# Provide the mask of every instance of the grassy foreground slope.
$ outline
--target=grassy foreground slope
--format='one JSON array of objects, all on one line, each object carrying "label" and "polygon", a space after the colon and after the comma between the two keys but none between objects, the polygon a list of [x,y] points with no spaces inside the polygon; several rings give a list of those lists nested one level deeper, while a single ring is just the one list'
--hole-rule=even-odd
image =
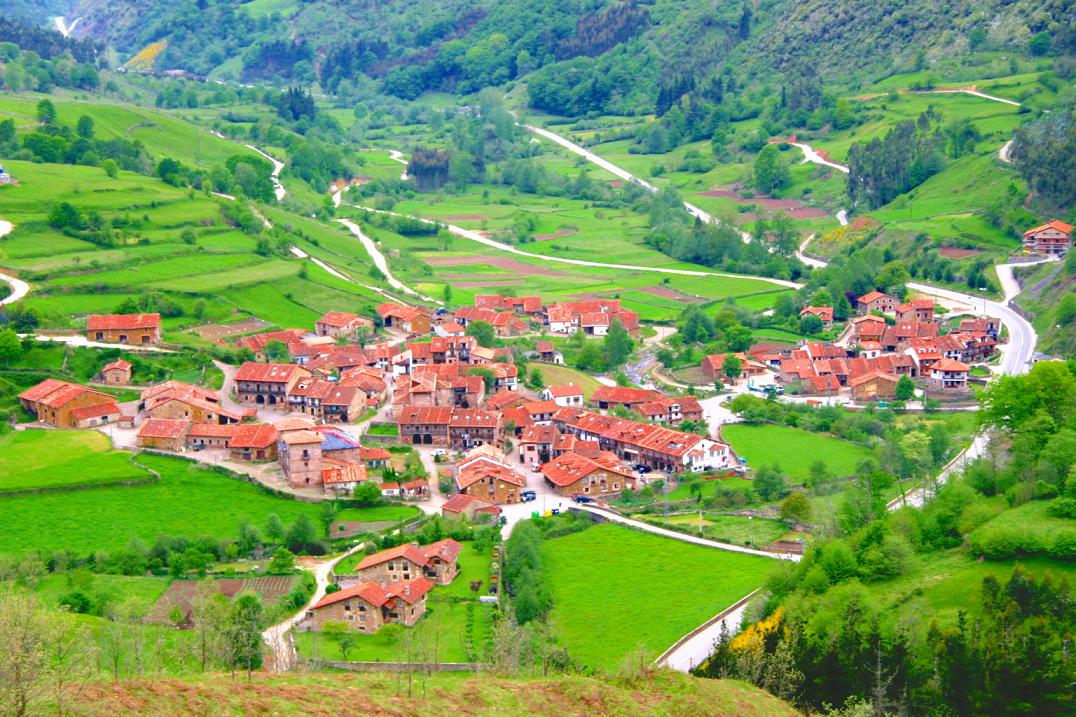
[{"label": "grassy foreground slope", "polygon": [[404,715],[420,717],[454,714],[511,717],[521,716],[592,717],[596,715],[651,716],[694,715],[718,717],[791,717],[799,713],[782,701],[745,683],[726,680],[705,680],[667,672],[631,680],[607,680],[578,676],[561,676],[542,679],[504,678],[463,673],[436,674],[424,680],[415,676],[412,698],[408,696],[407,677],[384,674],[296,674],[278,677],[256,672],[251,683],[225,675],[205,675],[183,680],[162,680],[94,684],[84,688],[81,704],[89,716],[198,714],[229,715],[269,714],[278,715]]}]

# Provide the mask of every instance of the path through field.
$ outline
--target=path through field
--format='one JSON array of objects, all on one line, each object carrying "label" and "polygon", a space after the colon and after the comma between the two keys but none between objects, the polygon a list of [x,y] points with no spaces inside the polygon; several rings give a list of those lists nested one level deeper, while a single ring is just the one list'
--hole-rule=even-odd
[{"label": "path through field", "polygon": [[247,143],[245,146],[257,153],[272,163],[273,167],[271,175],[271,180],[274,186],[274,192],[277,200],[281,202],[286,195],[286,190],[279,180],[279,176],[285,164],[258,148]]},{"label": "path through field", "polygon": [[262,634],[263,639],[269,648],[270,656],[268,667],[275,672],[286,672],[297,666],[297,655],[290,633],[291,629],[302,620],[307,611],[324,597],[334,568],[341,560],[364,548],[364,543],[359,543],[337,557],[317,563],[313,571],[317,587],[309,602],[293,615],[281,622],[266,629]]},{"label": "path through field", "polygon": [[372,259],[376,267],[382,272],[390,286],[398,290],[421,299],[439,304],[444,303],[418,292],[397,279],[391,272],[386,259],[377,246],[375,242],[366,235],[356,223],[346,219],[336,219],[336,221],[344,226],[358,239]]},{"label": "path through field", "polygon": [[[536,254],[520,250],[510,245],[488,238],[477,232],[446,223],[445,228],[452,234],[508,253],[546,261],[580,266],[650,272],[689,276],[706,276],[757,280],[788,288],[799,289],[802,285],[795,282],[767,277],[671,268],[607,263]],[[356,205],[352,205],[359,209],[399,216],[408,216],[394,212]],[[410,218],[430,224],[437,223],[422,217],[415,216]]]},{"label": "path through field", "polygon": [[[0,280],[10,285],[12,291],[8,296],[0,300],[0,306],[18,301],[25,297],[30,292],[30,284],[15,277],[4,273],[0,273]],[[10,222],[6,220],[0,219],[0,239],[14,230],[14,225]]]}]

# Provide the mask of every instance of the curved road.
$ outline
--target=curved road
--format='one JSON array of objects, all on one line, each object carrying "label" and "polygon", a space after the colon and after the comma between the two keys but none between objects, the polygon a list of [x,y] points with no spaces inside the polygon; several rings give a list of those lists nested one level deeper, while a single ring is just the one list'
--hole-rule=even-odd
[{"label": "curved road", "polygon": [[[25,297],[30,291],[30,287],[28,283],[8,274],[0,273],[0,280],[10,285],[12,290],[8,296],[0,300],[0,306],[18,301]],[[13,231],[14,226],[11,222],[0,219],[0,239]]]},{"label": "curved road", "polygon": [[353,222],[347,219],[336,219],[335,221],[346,227],[362,244],[378,269],[385,277],[391,287],[429,302],[443,303],[420,293],[399,281],[391,272],[386,259],[377,247],[375,242],[362,232],[361,228]]}]

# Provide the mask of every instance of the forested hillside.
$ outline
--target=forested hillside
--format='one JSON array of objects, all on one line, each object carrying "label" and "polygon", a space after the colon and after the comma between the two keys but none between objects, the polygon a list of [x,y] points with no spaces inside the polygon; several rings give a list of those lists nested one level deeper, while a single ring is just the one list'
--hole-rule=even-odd
[{"label": "forested hillside", "polygon": [[[80,0],[67,17],[82,17],[75,34],[109,43],[126,59],[154,41],[168,40],[157,61],[158,67],[247,80],[272,78],[319,83],[330,91],[361,84],[371,77],[388,93],[410,99],[427,90],[472,91],[530,75],[533,106],[563,115],[599,111],[634,114],[650,111],[668,87],[712,87],[711,78],[727,74],[735,84],[770,80],[772,73],[809,66],[826,78],[910,69],[932,58],[950,58],[973,50],[1022,51],[1031,44],[1039,54],[1072,52],[1076,11],[1065,1],[998,0],[917,3],[914,8],[897,0],[869,3],[775,0],[747,3],[736,0],[663,0],[616,2],[609,0],[462,2],[455,0],[356,2],[329,0],[237,3],[231,0],[183,0],[171,4],[140,0]],[[49,14],[42,1],[39,18]]]}]

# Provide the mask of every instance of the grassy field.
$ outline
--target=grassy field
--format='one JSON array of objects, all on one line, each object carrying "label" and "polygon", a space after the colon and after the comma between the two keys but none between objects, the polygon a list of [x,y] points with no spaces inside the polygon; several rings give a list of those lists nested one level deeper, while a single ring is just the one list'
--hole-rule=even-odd
[{"label": "grassy field", "polygon": [[808,477],[810,464],[821,459],[836,476],[844,476],[852,473],[858,463],[872,455],[868,449],[836,438],[795,428],[772,425],[729,424],[723,427],[723,437],[740,457],[746,457],[753,468],[775,464],[779,465],[783,473],[795,482],[803,481]]},{"label": "grassy field", "polygon": [[420,674],[412,678],[382,674],[335,674],[322,672],[258,673],[252,683],[223,674],[197,674],[193,672],[180,679],[155,679],[92,683],[82,692],[100,713],[116,717],[141,716],[151,709],[160,714],[250,714],[267,711],[281,715],[306,715],[315,710],[329,714],[404,714],[414,717],[481,714],[485,717],[585,717],[589,715],[632,715],[636,717],[665,717],[669,715],[706,715],[710,717],[795,717],[800,713],[770,694],[741,681],[704,679],[663,671],[625,678],[606,676],[561,675],[546,677],[503,677],[491,674],[451,673]]},{"label": "grassy field", "polygon": [[590,375],[564,365],[557,365],[531,361],[528,365],[528,375],[533,368],[537,368],[541,373],[545,385],[553,385],[574,383],[580,386],[586,399],[589,399],[591,393],[602,384]]},{"label": "grassy field", "polygon": [[606,524],[542,543],[543,570],[550,582],[554,604],[550,620],[561,643],[577,662],[591,668],[616,670],[631,653],[641,649],[649,662],[682,636],[762,584],[774,563],[767,559],[720,551]]},{"label": "grassy field", "polygon": [[701,517],[697,513],[660,518],[661,522],[691,529],[693,533],[724,542],[755,547],[762,547],[779,539],[788,532],[786,527],[782,521],[735,515],[721,515],[714,513],[703,513]]},{"label": "grassy field", "polygon": [[[317,523],[320,512],[319,506],[269,495],[254,485],[204,469],[181,459],[154,455],[140,455],[138,461],[162,474],[159,482],[134,486],[104,487],[86,491],[0,497],[0,523],[6,527],[0,536],[0,553],[20,553],[39,550],[48,552],[67,549],[81,553],[113,550],[124,547],[134,537],[151,544],[160,534],[195,537],[203,535],[219,538],[234,538],[243,522],[263,525],[268,514],[276,513],[287,525],[303,512]],[[415,514],[415,508],[404,506],[385,506],[368,509],[346,509],[339,514],[338,519],[361,521],[398,520]]]},{"label": "grassy field", "polygon": [[0,493],[78,486],[87,486],[150,478],[148,472],[130,463],[130,453],[111,450],[111,444],[107,436],[97,431],[61,431],[28,430],[11,432],[0,436]]}]

